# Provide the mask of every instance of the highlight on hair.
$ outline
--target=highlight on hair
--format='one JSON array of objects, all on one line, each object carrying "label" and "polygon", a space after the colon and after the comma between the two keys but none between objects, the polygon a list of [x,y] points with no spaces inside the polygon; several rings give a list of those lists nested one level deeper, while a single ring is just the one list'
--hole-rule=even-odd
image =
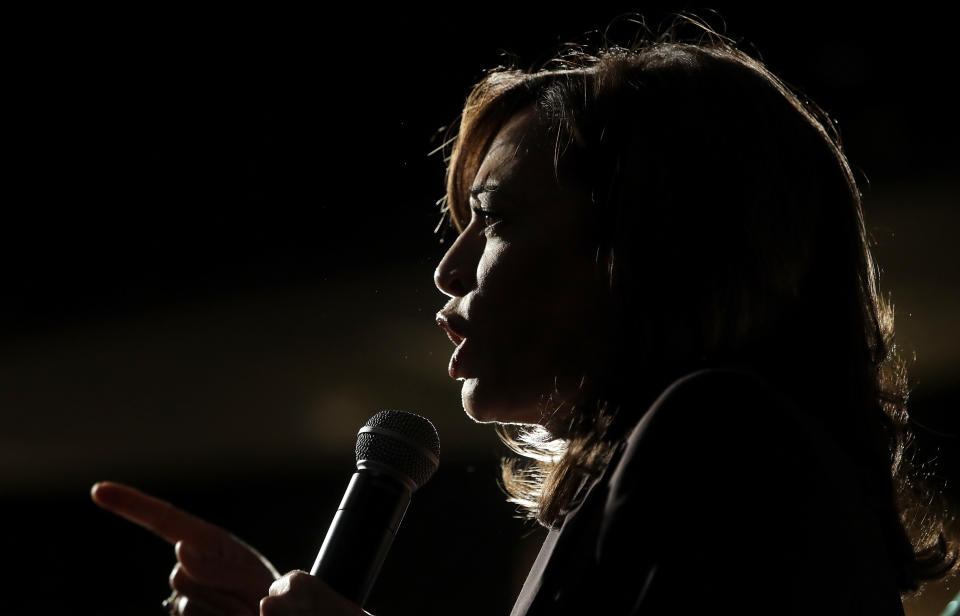
[{"label": "highlight on hair", "polygon": [[[881,294],[862,215],[861,196],[832,121],[817,106],[796,93],[758,61],[697,18],[682,15],[660,34],[647,33],[624,48],[606,41],[593,47],[573,46],[537,70],[494,68],[469,92],[455,137],[448,140],[446,191],[440,209],[459,232],[469,218],[468,189],[499,128],[522,107],[533,105],[556,139],[555,162],[562,156],[576,156],[579,179],[589,189],[598,274],[603,280],[612,329],[608,364],[581,378],[575,400],[544,399],[542,413],[555,413],[563,404],[569,421],[561,436],[540,427],[497,426],[501,439],[518,457],[503,460],[501,481],[510,501],[545,526],[557,525],[572,506],[586,481],[599,475],[654,397],[674,379],[698,367],[730,363],[748,365],[802,402],[802,406],[829,428],[836,439],[860,466],[864,492],[882,520],[886,542],[903,593],[917,590],[923,581],[955,574],[960,567],[947,508],[911,446],[906,368],[894,342],[893,308]],[[642,294],[644,287],[662,290],[655,299]],[[637,392],[635,374],[644,374],[644,389]],[[693,28],[696,37],[681,37],[684,28]],[[656,229],[638,238],[636,229]]]}]

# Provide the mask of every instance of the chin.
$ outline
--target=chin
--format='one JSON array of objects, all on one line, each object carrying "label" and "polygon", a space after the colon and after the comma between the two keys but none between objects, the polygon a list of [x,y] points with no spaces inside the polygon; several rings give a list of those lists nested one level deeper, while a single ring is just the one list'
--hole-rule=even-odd
[{"label": "chin", "polygon": [[539,401],[539,395],[503,387],[489,387],[479,379],[469,377],[462,382],[461,397],[464,410],[475,422],[483,423],[539,424],[542,417]]}]

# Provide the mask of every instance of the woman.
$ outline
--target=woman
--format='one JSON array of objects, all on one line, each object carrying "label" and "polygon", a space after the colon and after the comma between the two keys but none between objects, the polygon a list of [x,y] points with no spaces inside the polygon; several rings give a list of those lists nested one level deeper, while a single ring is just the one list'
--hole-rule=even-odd
[{"label": "woman", "polygon": [[[757,62],[716,36],[700,43],[675,43],[667,35],[642,47],[565,55],[558,68],[530,73],[500,69],[485,77],[468,98],[449,162],[445,211],[460,234],[434,273],[437,287],[450,298],[437,318],[455,345],[449,375],[462,381],[463,409],[477,422],[493,422],[525,463],[505,462],[504,485],[513,500],[551,530],[513,614],[656,614],[698,612],[720,605],[745,614],[903,614],[899,596],[956,565],[936,515],[908,516],[923,491],[903,453],[906,438],[905,377],[892,343],[892,312],[879,296],[854,179],[830,122]],[[171,576],[173,613],[256,613],[258,601],[264,615],[362,612],[302,571],[280,577],[263,557],[224,531],[124,486],[98,484],[93,499],[176,543],[178,563]],[[907,527],[905,520],[921,518],[925,526]]]}]

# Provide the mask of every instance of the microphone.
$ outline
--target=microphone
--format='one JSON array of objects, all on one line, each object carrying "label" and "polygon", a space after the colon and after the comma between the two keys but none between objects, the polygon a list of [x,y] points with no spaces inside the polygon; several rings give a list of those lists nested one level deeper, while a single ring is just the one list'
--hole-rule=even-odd
[{"label": "microphone", "polygon": [[376,414],[359,430],[356,446],[357,471],[353,475],[326,535],[310,574],[320,578],[340,594],[362,607],[369,594],[411,499],[411,495],[433,475],[439,465],[439,439],[436,429],[429,420],[415,414],[394,410],[385,410]]}]

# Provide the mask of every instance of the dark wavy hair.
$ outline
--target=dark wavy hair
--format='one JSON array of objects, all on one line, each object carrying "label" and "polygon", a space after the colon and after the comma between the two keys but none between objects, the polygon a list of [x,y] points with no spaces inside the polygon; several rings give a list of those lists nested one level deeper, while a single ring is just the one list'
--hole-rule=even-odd
[{"label": "dark wavy hair", "polygon": [[[654,397],[675,378],[700,367],[732,364],[748,366],[803,403],[805,410],[819,419],[858,465],[864,491],[883,522],[886,541],[902,592],[916,590],[921,582],[955,572],[957,557],[945,539],[946,508],[931,505],[931,494],[906,448],[909,442],[906,371],[893,342],[893,309],[880,293],[862,215],[861,196],[833,124],[817,106],[799,96],[758,61],[700,22],[687,18],[682,21],[697,28],[698,39],[681,40],[677,25],[628,47],[612,45],[568,50],[539,70],[493,69],[474,87],[465,104],[449,155],[443,209],[459,231],[469,218],[468,189],[499,127],[522,107],[534,106],[556,140],[556,157],[573,156],[576,178],[591,194],[590,217],[610,315],[610,350],[603,368],[582,376],[562,439],[540,427],[499,427],[502,440],[521,457],[503,460],[503,485],[510,499],[546,526],[558,524],[585,477],[597,476]],[[636,375],[642,373],[644,390],[637,396]]]}]

